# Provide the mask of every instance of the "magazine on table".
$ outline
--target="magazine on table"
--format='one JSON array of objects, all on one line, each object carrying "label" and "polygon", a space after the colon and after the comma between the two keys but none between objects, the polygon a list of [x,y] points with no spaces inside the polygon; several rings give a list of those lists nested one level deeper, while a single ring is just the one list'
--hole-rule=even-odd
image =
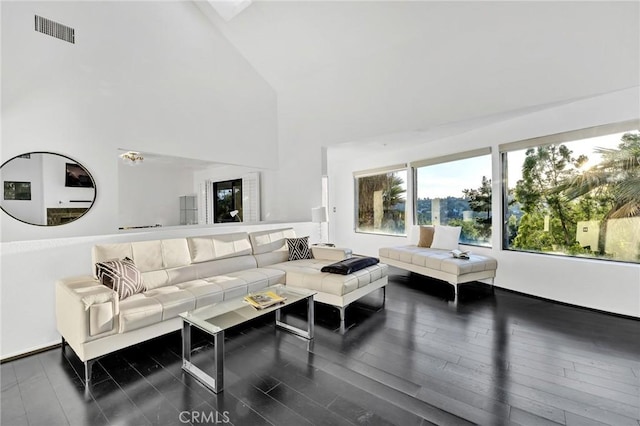
[{"label": "magazine on table", "polygon": [[250,294],[244,297],[245,301],[254,307],[258,309],[264,309],[271,306],[284,302],[286,298],[277,294],[273,291],[266,291],[262,292]]},{"label": "magazine on table", "polygon": [[456,249],[457,250],[452,250],[451,252],[454,258],[463,259],[469,259],[471,252],[468,250],[461,251]]}]

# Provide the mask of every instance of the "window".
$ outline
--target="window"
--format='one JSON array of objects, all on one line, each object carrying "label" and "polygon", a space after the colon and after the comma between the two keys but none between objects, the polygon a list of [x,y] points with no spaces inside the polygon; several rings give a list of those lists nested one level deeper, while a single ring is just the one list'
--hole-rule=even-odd
[{"label": "window", "polygon": [[492,225],[492,214],[491,157],[489,148],[470,152],[412,163],[415,175],[415,221],[417,225],[436,225],[461,226],[460,242],[474,245],[491,246]]},{"label": "window", "polygon": [[406,165],[402,165],[374,171],[355,173],[356,205],[356,232],[398,235],[405,235],[405,209],[407,185],[407,176]]},{"label": "window", "polygon": [[214,211],[215,223],[242,221],[243,214],[242,201],[242,179],[236,179],[227,181],[213,183],[214,203]]},{"label": "window", "polygon": [[506,249],[569,256],[574,256],[640,263],[640,133],[637,122],[603,126],[501,146],[503,166],[506,179],[504,198],[505,227],[503,244]]}]

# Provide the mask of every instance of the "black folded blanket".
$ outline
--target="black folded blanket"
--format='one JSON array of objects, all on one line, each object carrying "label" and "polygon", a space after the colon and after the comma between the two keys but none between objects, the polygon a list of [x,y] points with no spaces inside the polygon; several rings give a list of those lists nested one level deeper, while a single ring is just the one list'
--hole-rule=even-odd
[{"label": "black folded blanket", "polygon": [[326,272],[344,275],[350,274],[354,272],[379,263],[379,259],[372,257],[355,257],[347,259],[322,267],[321,272]]}]

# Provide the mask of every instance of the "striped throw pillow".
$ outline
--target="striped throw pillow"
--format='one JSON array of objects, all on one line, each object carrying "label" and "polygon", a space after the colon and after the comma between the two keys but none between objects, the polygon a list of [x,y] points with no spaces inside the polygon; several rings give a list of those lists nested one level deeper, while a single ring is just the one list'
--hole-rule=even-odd
[{"label": "striped throw pillow", "polygon": [[289,254],[288,259],[289,261],[305,259],[313,259],[312,253],[309,246],[308,239],[308,235],[307,237],[295,238],[286,238],[287,242]]},{"label": "striped throw pillow", "polygon": [[130,258],[126,257],[121,260],[112,260],[96,263],[96,274],[101,284],[105,285],[113,290],[117,293],[120,301],[134,294],[140,293],[145,290],[141,273]]}]

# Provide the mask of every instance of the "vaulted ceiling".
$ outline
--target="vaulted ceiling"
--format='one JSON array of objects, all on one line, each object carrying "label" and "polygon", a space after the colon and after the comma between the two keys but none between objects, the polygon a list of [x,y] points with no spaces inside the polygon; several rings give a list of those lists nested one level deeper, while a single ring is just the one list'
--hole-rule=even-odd
[{"label": "vaulted ceiling", "polygon": [[445,125],[482,119],[499,120],[517,113],[640,85],[640,31],[638,2],[572,2],[538,1],[529,2],[439,1],[256,1],[229,22],[223,21],[206,1],[196,3],[217,28],[278,93],[281,110],[298,120],[312,116],[319,126],[336,129],[322,135],[329,142],[342,142],[389,132],[422,131]]}]

